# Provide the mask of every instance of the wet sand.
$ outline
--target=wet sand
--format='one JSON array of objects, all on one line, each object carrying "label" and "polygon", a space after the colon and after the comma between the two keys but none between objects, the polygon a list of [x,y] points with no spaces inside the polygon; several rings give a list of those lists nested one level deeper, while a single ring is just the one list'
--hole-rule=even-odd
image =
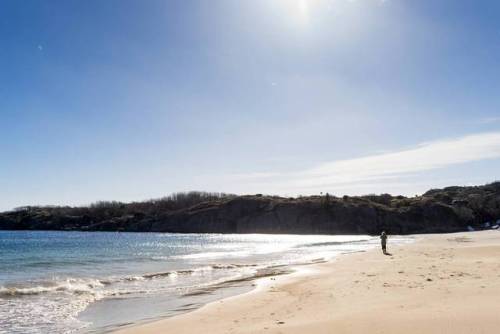
[{"label": "wet sand", "polygon": [[248,293],[211,303],[195,311],[163,320],[127,328],[114,332],[120,334],[191,333],[397,333],[500,333],[500,230],[464,233],[417,236],[417,242],[392,249],[389,238],[388,251],[393,255],[384,255],[378,250],[341,256],[336,261],[302,267],[296,273],[275,277],[265,277],[257,281],[257,288]]}]

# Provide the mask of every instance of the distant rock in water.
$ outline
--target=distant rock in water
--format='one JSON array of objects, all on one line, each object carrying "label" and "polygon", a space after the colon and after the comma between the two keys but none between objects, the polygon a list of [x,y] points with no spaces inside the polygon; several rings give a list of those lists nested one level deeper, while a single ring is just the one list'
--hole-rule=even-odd
[{"label": "distant rock in water", "polygon": [[293,198],[259,195],[238,196],[234,195],[194,192],[177,194],[162,199],[136,203],[102,202],[86,207],[25,207],[0,214],[0,230],[65,230],[206,233],[279,233],[302,234],[378,234],[383,229],[392,234],[428,233],[453,232],[485,228],[485,222],[500,220],[500,181],[482,186],[466,187],[450,187],[430,190],[421,196],[412,197],[394,196],[389,195],[345,196],[341,198],[329,195]]}]

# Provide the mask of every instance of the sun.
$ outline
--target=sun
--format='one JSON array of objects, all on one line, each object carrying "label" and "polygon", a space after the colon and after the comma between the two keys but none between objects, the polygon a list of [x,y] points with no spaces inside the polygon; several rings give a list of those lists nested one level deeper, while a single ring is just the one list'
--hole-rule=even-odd
[{"label": "sun", "polygon": [[280,3],[281,11],[284,12],[285,16],[293,20],[297,24],[303,25],[308,23],[310,20],[311,0],[278,0],[277,3]]},{"label": "sun", "polygon": [[308,0],[294,0],[290,2],[297,2],[295,3],[296,11],[297,19],[302,23],[306,23],[309,21],[310,15],[309,10],[310,4]]},{"label": "sun", "polygon": [[337,0],[264,0],[261,5],[267,7],[273,14],[279,16],[279,21],[288,24],[292,29],[307,30],[313,26],[315,22],[321,20],[328,11],[329,13],[334,6],[337,6]]},{"label": "sun", "polygon": [[309,5],[308,1],[306,0],[297,0],[297,5],[298,9],[301,14],[306,15],[308,13]]}]

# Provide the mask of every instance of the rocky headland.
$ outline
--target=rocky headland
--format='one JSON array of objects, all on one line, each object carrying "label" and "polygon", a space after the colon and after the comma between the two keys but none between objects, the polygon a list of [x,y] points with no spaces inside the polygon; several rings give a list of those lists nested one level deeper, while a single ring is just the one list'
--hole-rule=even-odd
[{"label": "rocky headland", "polygon": [[452,232],[495,227],[500,217],[500,181],[481,186],[463,187],[456,186],[430,190],[420,196],[411,197],[383,195],[349,196],[337,197],[329,195],[288,198],[258,194],[242,196],[196,192],[177,194],[161,199],[135,203],[99,202],[87,207],[43,207],[31,206],[0,213],[0,230],[62,230],[197,233],[278,233],[301,234],[376,234],[385,229],[392,234],[435,233]]}]

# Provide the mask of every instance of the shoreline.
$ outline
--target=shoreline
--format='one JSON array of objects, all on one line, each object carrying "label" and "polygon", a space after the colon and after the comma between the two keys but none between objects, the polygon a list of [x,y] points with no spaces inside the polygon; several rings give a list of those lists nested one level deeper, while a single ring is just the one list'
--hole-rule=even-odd
[{"label": "shoreline", "polygon": [[[187,309],[178,313],[154,319],[145,320],[130,324],[121,325],[113,329],[106,330],[102,333],[119,334],[133,334],[138,329],[140,333],[142,327],[175,319],[178,317],[187,316],[195,312],[201,311],[205,308],[219,303],[223,303],[234,299],[245,298],[246,296],[265,291],[266,287],[274,283],[279,284],[298,278],[302,275],[314,271],[314,267],[322,264],[335,262],[341,256],[347,256],[353,254],[368,252],[373,251],[373,249],[356,251],[339,255],[340,256],[327,260],[322,260],[315,262],[278,266],[283,268],[270,273],[254,277],[249,277],[235,280],[245,284],[231,286],[232,281],[227,281],[210,288],[209,290],[220,290],[234,287],[239,288],[243,292],[230,293],[227,297],[223,297],[200,305],[191,309]],[[203,290],[200,294],[208,293]],[[195,291],[194,295],[199,294]],[[224,287],[226,284],[229,286]]]},{"label": "shoreline", "polygon": [[[328,259],[320,258],[311,260],[314,262],[307,262],[288,265],[280,265],[278,270],[259,276],[248,277],[241,280],[246,282],[248,285],[240,285],[239,288],[246,287],[243,292],[231,294],[228,296],[205,303],[197,307],[175,314],[162,317],[155,319],[144,320],[131,324],[120,325],[113,329],[106,330],[104,333],[117,334],[142,334],[142,327],[152,325],[158,324],[172,320],[198,312],[202,312],[205,308],[222,303],[234,300],[245,299],[245,297],[264,292],[272,285],[286,284],[300,278],[305,275],[317,272],[320,266],[329,264],[333,264],[343,258],[370,252],[376,252],[381,250],[377,247],[373,247],[368,249],[342,253],[332,258]],[[403,236],[414,238],[409,244],[416,242],[419,235],[407,235]],[[211,288],[218,289],[224,289],[224,287],[217,286]],[[232,281],[228,281],[218,285],[224,285]],[[399,244],[400,248],[407,244]],[[268,270],[273,268],[267,268]]]},{"label": "shoreline", "polygon": [[192,307],[184,307],[181,309],[170,311],[168,315],[162,316],[155,318],[142,320],[132,323],[120,325],[114,325],[112,327],[96,333],[121,333],[122,330],[129,330],[138,327],[175,318],[195,312],[208,306],[219,302],[228,300],[257,292],[265,285],[267,280],[274,281],[278,278],[294,276],[309,266],[313,266],[327,261],[327,260],[320,262],[275,266],[278,268],[266,268],[266,273],[255,276],[247,277],[226,281],[207,288],[201,288],[185,295],[187,297],[205,295],[215,292],[222,297],[216,298],[206,302],[192,304],[188,304]]},{"label": "shoreline", "polygon": [[414,243],[392,247],[389,239],[389,256],[384,256],[378,248],[361,253],[345,254],[329,262],[303,266],[291,274],[258,279],[254,290],[207,304],[193,311],[164,319],[119,329],[112,332],[116,334],[187,333],[209,332],[214,333],[331,333],[332,329],[337,333],[419,333],[423,332],[438,333],[446,332],[461,333],[496,333],[500,325],[498,314],[500,290],[500,233],[496,231],[417,235]]},{"label": "shoreline", "polygon": [[[313,267],[317,265],[335,261],[337,257],[327,260],[322,258],[314,260],[311,262],[298,263],[289,265],[278,265],[264,268],[254,276],[233,279],[219,283],[215,285],[204,288],[200,288],[190,293],[183,295],[188,297],[192,296],[205,295],[216,292],[220,295],[226,295],[226,296],[210,300],[211,301],[192,304],[188,304],[193,307],[184,307],[178,310],[171,310],[169,315],[162,316],[151,319],[146,319],[131,323],[119,325],[115,325],[97,333],[119,333],[123,330],[129,330],[141,326],[167,320],[195,312],[209,305],[258,292],[268,284],[279,279],[293,278],[302,273],[307,272],[309,267]],[[363,250],[350,252],[338,255],[341,256],[370,251],[373,249]]]},{"label": "shoreline", "polygon": [[[321,245],[330,243],[341,245],[346,244],[348,248],[341,251],[331,250],[329,254],[321,253],[315,257],[307,256],[301,259],[296,259],[291,262],[287,261],[283,263],[268,263],[264,266],[256,264],[242,264],[241,267],[257,267],[256,271],[250,275],[244,275],[239,278],[232,278],[201,287],[195,288],[190,292],[184,293],[180,297],[183,302],[176,305],[172,308],[168,306],[152,306],[151,297],[147,298],[150,302],[142,304],[146,307],[154,311],[155,317],[138,317],[133,320],[126,319],[127,321],[116,322],[102,327],[102,322],[83,328],[81,333],[113,333],[117,331],[169,319],[193,312],[210,304],[256,291],[268,276],[272,281],[281,276],[293,276],[309,267],[322,263],[333,261],[337,258],[342,256],[361,252],[365,252],[377,247],[373,242],[374,236],[360,236],[346,236],[350,237],[363,237],[359,240],[343,241],[325,241],[312,243],[311,245]],[[88,308],[79,315],[79,320],[90,323],[103,317],[101,315],[109,312],[109,300],[102,300]],[[411,236],[393,236],[395,243],[402,244],[414,241]],[[363,247],[356,250],[349,250],[349,246],[359,244]]]}]

